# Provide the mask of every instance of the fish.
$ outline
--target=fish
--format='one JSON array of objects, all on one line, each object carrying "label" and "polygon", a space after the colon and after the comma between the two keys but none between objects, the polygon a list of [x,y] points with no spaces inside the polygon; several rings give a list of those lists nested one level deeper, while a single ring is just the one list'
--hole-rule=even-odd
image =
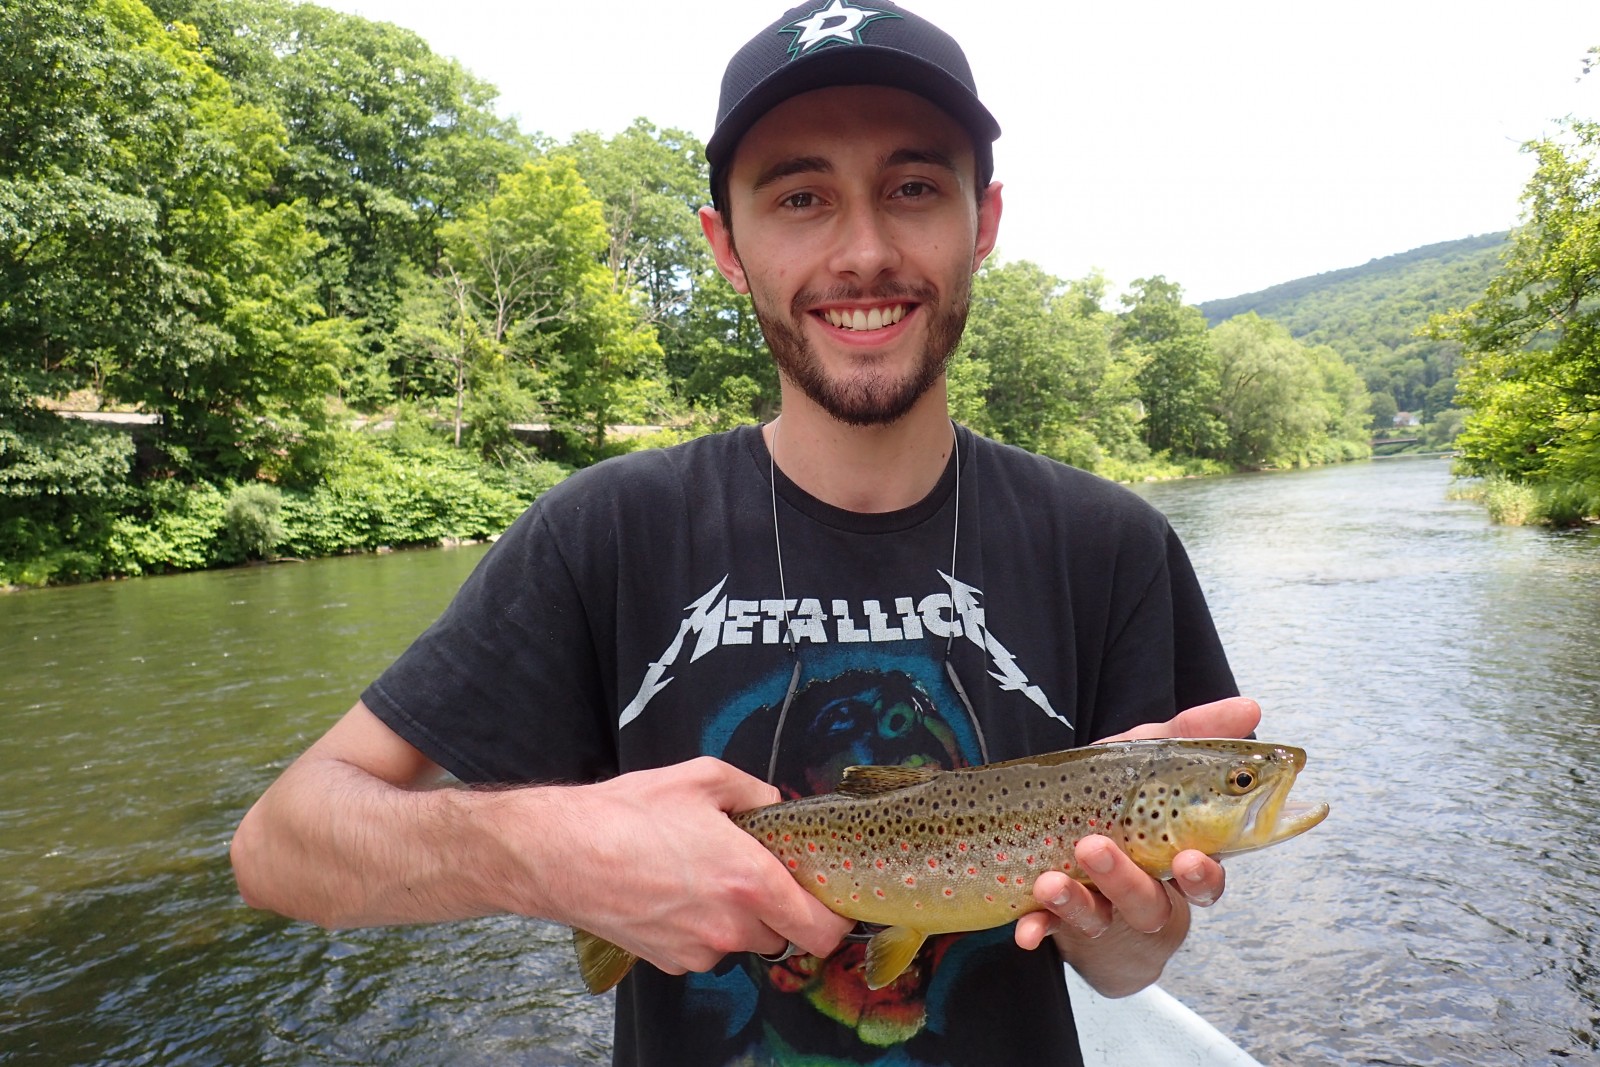
[{"label": "fish", "polygon": [[[1044,907],[1032,897],[1033,882],[1045,871],[1059,871],[1090,887],[1093,877],[1074,860],[1075,842],[1093,833],[1107,836],[1152,878],[1169,879],[1175,854],[1192,848],[1214,857],[1253,851],[1294,838],[1324,821],[1330,806],[1289,801],[1288,795],[1307,759],[1304,749],[1261,741],[1221,738],[1132,740],[1106,743],[953,770],[932,765],[847,767],[835,791],[735,813],[730,818],[769,850],[814,897],[839,915],[879,928],[868,941],[864,961],[866,984],[875,991],[889,984],[909,967],[927,936],[995,928]],[[582,978],[590,992],[601,993],[618,984],[635,962],[633,954],[580,929],[574,933]]]}]

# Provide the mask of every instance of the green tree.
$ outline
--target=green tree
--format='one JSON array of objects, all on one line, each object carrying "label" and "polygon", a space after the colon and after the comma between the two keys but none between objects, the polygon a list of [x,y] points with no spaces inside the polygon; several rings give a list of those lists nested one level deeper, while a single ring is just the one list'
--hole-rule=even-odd
[{"label": "green tree", "polygon": [[1224,439],[1223,429],[1214,412],[1220,390],[1218,359],[1211,346],[1204,315],[1197,308],[1183,304],[1181,287],[1159,276],[1134,281],[1132,290],[1121,297],[1125,310],[1118,316],[1113,345],[1126,361],[1139,365],[1135,381],[1145,414],[1141,427],[1143,440],[1151,451],[1194,456],[1218,456]]},{"label": "green tree", "polygon": [[1564,135],[1525,145],[1539,163],[1523,195],[1524,222],[1515,232],[1501,272],[1490,282],[1484,296],[1461,311],[1433,320],[1435,335],[1459,341],[1463,349],[1457,389],[1458,402],[1469,410],[1459,442],[1467,468],[1479,474],[1502,474],[1529,481],[1600,482],[1600,330],[1600,174],[1595,157],[1600,150],[1600,123],[1568,120]]},{"label": "green tree", "polygon": [[[1104,281],[1094,277],[1067,284],[1026,260],[1002,265],[986,264],[975,277],[967,328],[951,373],[956,395],[955,410],[976,429],[1024,448],[1090,469],[1107,453],[1125,455],[1136,445],[1136,411],[1132,367],[1114,357],[1109,344],[1111,316],[1100,308]],[[973,404],[969,389],[981,382],[982,406]]]},{"label": "green tree", "polygon": [[447,224],[441,231],[449,266],[459,274],[485,342],[497,356],[516,360],[520,383],[531,388],[543,376],[554,386],[549,420],[559,429],[570,432],[596,453],[604,447],[607,425],[637,415],[650,404],[650,380],[659,375],[659,346],[629,292],[618,292],[603,259],[608,243],[601,203],[589,192],[570,155],[555,155],[530,162],[500,180],[495,196]]},{"label": "green tree", "polygon": [[318,419],[343,343],[338,332],[319,322],[304,279],[318,245],[297,203],[268,204],[262,199],[284,150],[284,128],[270,112],[236,99],[225,81],[208,66],[187,26],[163,27],[138,0],[98,0],[71,7],[48,0],[17,0],[0,20],[7,127],[0,135],[0,369],[12,384],[4,396],[60,395],[87,382],[108,397],[163,415],[160,442],[173,465],[193,473],[248,477]]},{"label": "green tree", "polygon": [[342,389],[355,403],[381,403],[388,393],[387,344],[409,268],[432,270],[440,249],[439,226],[490,195],[495,175],[514,170],[534,149],[511,122],[493,115],[494,88],[467,73],[456,61],[434,54],[422,37],[401,27],[288,0],[152,0],[162,17],[196,25],[200,43],[241,98],[280,117],[289,135],[266,194],[271,204],[300,203],[321,240],[311,273],[322,314],[356,323],[363,338],[342,370]]},{"label": "green tree", "polygon": [[1366,451],[1364,429],[1370,417],[1366,391],[1355,372],[1328,346],[1309,347],[1295,340],[1284,327],[1249,312],[1212,329],[1212,343],[1220,359],[1220,392],[1218,413],[1228,432],[1227,458],[1244,467],[1291,466],[1353,457]]}]

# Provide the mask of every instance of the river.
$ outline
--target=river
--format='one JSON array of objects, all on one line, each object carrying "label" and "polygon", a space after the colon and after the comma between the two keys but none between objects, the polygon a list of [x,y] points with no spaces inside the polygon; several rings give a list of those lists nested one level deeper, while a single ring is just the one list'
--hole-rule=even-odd
[{"label": "river", "polygon": [[[1594,826],[1600,764],[1600,534],[1491,527],[1477,506],[1445,499],[1450,467],[1441,459],[1394,459],[1301,472],[1154,484],[1139,491],[1171,516],[1197,563],[1242,687],[1265,706],[1262,737],[1303,745],[1311,757],[1296,794],[1333,803],[1327,823],[1291,844],[1229,862],[1230,887],[1171,965],[1163,984],[1268,1064],[1501,1065],[1600,1061],[1600,851]],[[225,857],[228,838],[243,810],[440,608],[482,553],[481,547],[340,559],[18,593],[0,599],[0,1064],[571,1064],[608,1062],[610,1001],[582,995],[562,928],[504,917],[439,927],[333,933],[251,912],[237,901]]]}]

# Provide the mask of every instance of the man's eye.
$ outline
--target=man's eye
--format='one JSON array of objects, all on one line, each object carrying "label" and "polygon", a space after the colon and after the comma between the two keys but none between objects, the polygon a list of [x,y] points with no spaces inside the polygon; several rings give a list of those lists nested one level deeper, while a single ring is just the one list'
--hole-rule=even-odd
[{"label": "man's eye", "polygon": [[921,181],[907,181],[897,188],[895,195],[902,198],[917,198],[927,195],[933,191],[928,183]]},{"label": "man's eye", "polygon": [[783,199],[782,204],[785,208],[800,209],[812,206],[815,202],[813,194],[806,192],[797,192]]}]

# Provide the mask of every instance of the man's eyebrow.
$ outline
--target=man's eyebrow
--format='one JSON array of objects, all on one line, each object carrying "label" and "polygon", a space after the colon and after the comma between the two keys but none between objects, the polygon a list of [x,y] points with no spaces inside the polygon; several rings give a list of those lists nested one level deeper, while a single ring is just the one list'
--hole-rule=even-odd
[{"label": "man's eyebrow", "polygon": [[833,173],[832,163],[823,157],[809,156],[811,157],[793,157],[779,161],[765,168],[758,176],[753,185],[753,191],[759,191],[765,187],[786,178],[797,174],[814,173]]},{"label": "man's eyebrow", "polygon": [[[758,191],[774,183],[798,174],[832,174],[835,166],[827,158],[818,156],[798,156],[777,161],[760,172],[752,186],[752,191]],[[879,167],[884,170],[901,166],[918,164],[938,167],[953,172],[958,169],[951,155],[938,149],[905,147],[897,149],[881,159]]]},{"label": "man's eyebrow", "polygon": [[947,153],[931,148],[900,148],[888,155],[882,165],[883,169],[912,164],[919,164],[935,166],[947,170],[954,171],[958,169],[952,157]]}]

